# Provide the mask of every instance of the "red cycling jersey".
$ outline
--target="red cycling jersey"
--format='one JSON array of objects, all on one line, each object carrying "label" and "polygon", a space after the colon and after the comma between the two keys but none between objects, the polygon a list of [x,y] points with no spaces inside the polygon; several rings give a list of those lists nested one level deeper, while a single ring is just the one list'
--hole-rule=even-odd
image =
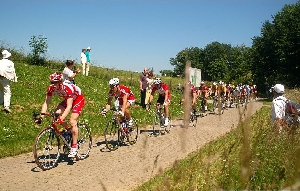
[{"label": "red cycling jersey", "polygon": [[[162,83],[159,89],[157,86],[153,86],[152,91],[152,92],[156,92],[157,91],[159,95],[164,96],[165,96],[165,94],[166,90],[170,90],[169,89],[168,85],[163,83]],[[168,91],[168,95],[167,96],[169,101],[171,98],[171,96],[170,91]]]},{"label": "red cycling jersey", "polygon": [[80,114],[84,105],[84,96],[79,87],[73,84],[66,83],[62,83],[61,86],[60,90],[55,89],[54,86],[55,85],[51,85],[47,88],[46,92],[47,96],[50,96],[57,95],[62,98],[64,98],[64,102],[63,100],[59,105],[62,105],[65,109],[67,106],[67,99],[69,98],[73,98],[72,111],[74,113],[78,113]]},{"label": "red cycling jersey", "polygon": [[120,92],[119,95],[115,95],[117,94],[115,93],[111,90],[109,91],[108,96],[110,97],[114,97],[119,100],[119,104],[122,105],[123,105],[123,99],[124,95],[128,95],[127,100],[129,100],[134,101],[135,99],[133,92],[128,87],[123,85],[119,85]]},{"label": "red cycling jersey", "polygon": [[197,90],[195,86],[191,84],[190,85],[190,91],[192,98],[193,96],[193,94],[198,92],[197,91]]}]

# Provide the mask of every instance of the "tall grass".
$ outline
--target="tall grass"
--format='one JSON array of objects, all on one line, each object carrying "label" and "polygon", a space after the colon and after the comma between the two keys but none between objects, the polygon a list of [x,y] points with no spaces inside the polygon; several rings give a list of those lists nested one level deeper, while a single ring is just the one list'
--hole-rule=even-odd
[{"label": "tall grass", "polygon": [[[296,132],[290,133],[285,132],[279,135],[274,133],[270,121],[270,106],[264,106],[260,111],[244,122],[240,122],[240,124],[237,128],[218,139],[207,144],[201,149],[191,154],[186,158],[180,161],[176,161],[171,168],[135,189],[136,190],[171,190],[261,190],[300,190],[300,139],[299,128]],[[290,97],[299,97],[298,90],[294,91],[288,91],[287,95],[293,95]]]}]

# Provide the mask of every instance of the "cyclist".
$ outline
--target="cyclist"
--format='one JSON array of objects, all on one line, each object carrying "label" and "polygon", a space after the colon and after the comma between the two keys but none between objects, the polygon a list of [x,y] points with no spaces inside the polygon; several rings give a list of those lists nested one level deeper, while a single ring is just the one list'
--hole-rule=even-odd
[{"label": "cyclist", "polygon": [[115,98],[115,107],[120,107],[121,111],[120,110],[121,120],[123,120],[128,119],[128,127],[132,127],[133,123],[132,117],[130,112],[129,109],[130,107],[134,105],[135,101],[135,97],[133,93],[130,89],[130,88],[124,85],[120,85],[119,83],[119,79],[117,78],[112,78],[109,82],[110,87],[110,91],[108,93],[108,100],[106,106],[106,107],[101,113],[104,117],[109,110],[110,109],[113,98]]},{"label": "cyclist", "polygon": [[211,92],[210,96],[213,97],[217,96],[217,94],[218,86],[216,82],[213,82],[212,86],[211,87]]},{"label": "cyclist", "polygon": [[[190,93],[190,94],[192,105],[193,113],[196,113],[197,99],[197,90],[195,86],[189,81],[188,84],[190,88],[189,87]],[[183,92],[183,96],[180,102],[180,105],[183,105],[185,101],[184,97],[184,93]]]},{"label": "cyclist", "polygon": [[222,107],[226,106],[224,104],[225,100],[226,86],[225,86],[223,81],[219,81],[218,84],[218,94],[220,97],[222,103]]},{"label": "cyclist", "polygon": [[208,91],[208,87],[206,86],[204,81],[201,81],[200,84],[199,91],[200,89],[199,94],[199,95],[203,102],[204,106],[204,114],[207,110],[207,103]]},{"label": "cyclist", "polygon": [[171,94],[168,85],[162,82],[160,78],[156,78],[153,83],[154,85],[152,89],[152,91],[150,97],[150,103],[152,102],[154,95],[156,91],[158,92],[159,96],[156,102],[156,109],[158,109],[159,104],[164,106],[165,121],[164,126],[168,126],[169,122],[169,106],[171,99]]},{"label": "cyclist", "polygon": [[[55,112],[60,114],[57,121],[63,126],[68,130],[70,129],[67,124],[66,118],[71,111],[72,111],[70,118],[70,123],[72,131],[72,140],[71,149],[69,153],[68,157],[73,158],[76,156],[77,152],[78,129],[77,124],[78,118],[84,106],[84,96],[79,87],[73,84],[63,82],[63,75],[59,72],[55,72],[49,76],[51,84],[46,91],[46,97],[44,102],[42,106],[41,113],[45,113],[51,101],[53,95],[57,95],[64,99],[60,104],[56,107]],[[42,114],[39,119],[34,122],[41,123],[44,117]]]}]

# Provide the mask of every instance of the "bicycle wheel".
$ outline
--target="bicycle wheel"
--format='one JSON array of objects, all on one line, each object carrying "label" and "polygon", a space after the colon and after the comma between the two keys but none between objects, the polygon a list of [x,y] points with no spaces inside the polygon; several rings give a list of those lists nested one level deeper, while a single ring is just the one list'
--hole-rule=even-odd
[{"label": "bicycle wheel", "polygon": [[133,123],[132,127],[128,128],[127,137],[127,139],[130,145],[131,145],[135,144],[138,138],[139,131],[138,126],[138,124],[137,124],[135,119],[131,119],[133,120]]},{"label": "bicycle wheel", "polygon": [[190,126],[195,127],[196,127],[197,122],[197,118],[196,113],[192,112],[191,111],[190,120]]},{"label": "bicycle wheel", "polygon": [[90,128],[86,125],[88,124],[78,124],[78,139],[77,143],[78,147],[78,152],[76,157],[78,160],[82,160],[88,157],[90,151],[92,146],[92,137]]},{"label": "bicycle wheel", "polygon": [[118,123],[114,120],[109,120],[107,123],[104,133],[106,146],[110,151],[113,151],[117,149],[119,145],[119,138],[118,140],[119,134],[119,127]]},{"label": "bicycle wheel", "polygon": [[218,100],[216,99],[213,100],[212,108],[212,112],[216,114],[217,114],[218,110]]},{"label": "bicycle wheel", "polygon": [[161,122],[159,114],[155,113],[153,113],[152,122],[152,128],[153,132],[152,130],[152,135],[157,136],[160,134],[161,126]]},{"label": "bicycle wheel", "polygon": [[38,166],[40,168],[43,170],[48,170],[57,166],[58,161],[60,154],[60,141],[58,137],[55,132],[55,130],[50,127],[46,128],[41,131],[40,131],[35,140],[33,151],[35,162]]}]

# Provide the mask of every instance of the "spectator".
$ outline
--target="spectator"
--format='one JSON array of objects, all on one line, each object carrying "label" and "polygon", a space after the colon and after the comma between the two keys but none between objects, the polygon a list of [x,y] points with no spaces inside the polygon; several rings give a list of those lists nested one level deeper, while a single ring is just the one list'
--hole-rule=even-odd
[{"label": "spectator", "polygon": [[145,99],[146,97],[146,89],[148,85],[147,86],[148,70],[147,68],[144,68],[144,71],[140,77],[140,91],[141,101],[140,106],[141,104],[142,108],[146,109]]},{"label": "spectator", "polygon": [[88,76],[89,72],[90,60],[90,53],[91,49],[89,46],[86,50],[85,54],[86,56],[86,63],[85,72],[85,76]]},{"label": "spectator", "polygon": [[86,50],[87,49],[82,49],[82,51],[80,57],[81,62],[82,66],[83,75],[85,75],[87,58],[85,54]]},{"label": "spectator", "polygon": [[274,126],[274,129],[280,132],[282,131],[282,128],[286,126],[284,122],[285,118],[286,103],[287,99],[284,96],[284,86],[281,84],[276,84],[273,88],[273,94],[274,98],[272,102],[272,122]]},{"label": "spectator", "polygon": [[81,71],[78,69],[76,69],[73,73],[74,62],[73,60],[67,60],[66,62],[66,66],[63,71],[63,76],[64,82],[68,83],[75,84],[75,79],[74,81],[75,76]]},{"label": "spectator", "polygon": [[153,75],[153,70],[151,71],[149,71],[147,75],[147,80],[146,78],[147,82],[146,94],[145,99],[145,104],[148,110],[150,106],[149,104],[150,96],[152,91],[152,87],[155,77]]},{"label": "spectator", "polygon": [[[2,86],[1,89],[3,88],[3,94],[1,91],[0,102],[1,104],[4,103],[4,111],[7,113],[11,113],[10,106],[11,92],[10,85],[10,81],[15,82],[17,82],[17,77],[15,72],[14,63],[10,60],[7,59],[11,56],[11,53],[6,50],[3,50],[2,53],[3,58],[4,59],[0,60],[0,81]],[[2,100],[2,95],[3,95],[3,99]]]}]

